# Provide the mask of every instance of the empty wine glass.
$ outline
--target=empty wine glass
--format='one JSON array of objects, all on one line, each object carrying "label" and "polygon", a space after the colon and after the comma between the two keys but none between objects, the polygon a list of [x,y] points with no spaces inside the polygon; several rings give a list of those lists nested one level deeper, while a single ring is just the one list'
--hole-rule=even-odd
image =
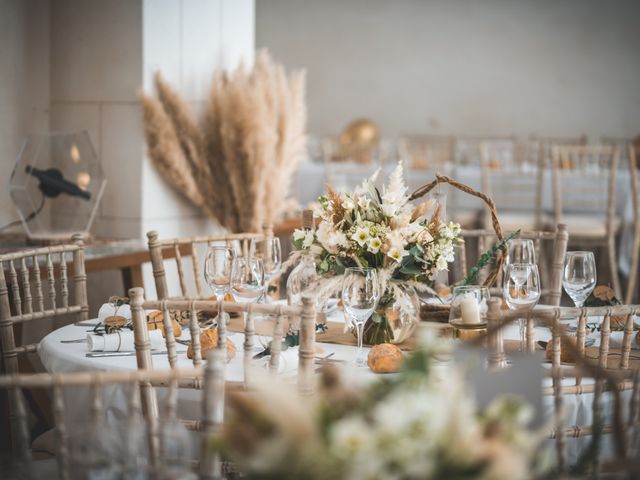
[{"label": "empty wine glass", "polygon": [[[239,303],[258,303],[264,293],[265,285],[265,278],[263,265],[261,259],[249,257],[236,257],[233,262],[231,278],[231,292],[235,300]],[[259,340],[264,349],[268,348],[270,341],[270,337],[258,335]],[[266,317],[253,317],[257,321],[266,319]],[[246,320],[246,312],[244,315]]]},{"label": "empty wine glass", "polygon": [[264,267],[264,275],[267,284],[279,271],[282,261],[280,240],[276,237],[265,237],[267,238],[252,239],[250,246],[250,257],[253,257],[261,259]]},{"label": "empty wine glass", "polygon": [[257,302],[263,293],[265,282],[264,268],[261,259],[256,258],[236,257],[233,261],[230,281],[231,287],[231,292],[235,300],[239,303],[253,303]]},{"label": "empty wine glass", "polygon": [[380,296],[380,288],[376,269],[368,268],[352,267],[345,270],[341,297],[345,310],[348,315],[351,322],[356,328],[357,340],[357,351],[356,364],[360,366],[364,364],[364,359],[362,353],[363,331],[364,325],[366,321],[371,315],[376,307]]},{"label": "empty wine glass", "polygon": [[565,291],[569,296],[577,307],[582,307],[585,301],[595,287],[597,277],[595,259],[592,252],[584,251],[571,251],[566,253],[563,272],[563,286]]},{"label": "empty wine glass", "polygon": [[[533,264],[519,263],[513,263],[507,266],[504,282],[503,290],[503,296],[507,304],[511,310],[529,310],[535,306],[539,300],[541,292],[539,275],[537,265]],[[519,318],[521,350],[524,351],[526,343],[525,334],[525,319]]]},{"label": "empty wine glass", "polygon": [[533,240],[529,239],[513,239],[508,242],[508,251],[505,265],[514,263],[527,264],[536,264],[536,254]]},{"label": "empty wine glass", "polygon": [[211,245],[208,249],[205,261],[205,280],[215,295],[217,300],[224,300],[224,296],[229,292],[230,286],[231,272],[235,256],[233,250],[229,247]]}]

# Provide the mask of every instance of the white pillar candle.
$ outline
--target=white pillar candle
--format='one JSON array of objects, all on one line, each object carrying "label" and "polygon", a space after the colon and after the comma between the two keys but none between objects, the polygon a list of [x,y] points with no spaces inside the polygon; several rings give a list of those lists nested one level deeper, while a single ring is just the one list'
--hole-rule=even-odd
[{"label": "white pillar candle", "polygon": [[459,305],[460,305],[461,317],[462,323],[468,324],[475,323],[481,323],[480,314],[475,296],[467,296],[462,298]]}]

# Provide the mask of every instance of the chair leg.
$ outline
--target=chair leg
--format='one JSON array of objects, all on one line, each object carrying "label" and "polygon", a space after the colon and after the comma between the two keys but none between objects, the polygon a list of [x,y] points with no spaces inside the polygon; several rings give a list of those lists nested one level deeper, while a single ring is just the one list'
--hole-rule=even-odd
[{"label": "chair leg", "polygon": [[607,242],[607,248],[609,260],[610,273],[616,297],[620,299],[622,298],[622,294],[616,253],[615,242],[615,235],[609,235]]},{"label": "chair leg", "polygon": [[[636,227],[634,234],[633,245],[630,266],[625,303],[628,304],[632,304],[636,293],[636,286],[638,274],[640,251],[640,228]],[[639,297],[638,301],[640,301]]]}]

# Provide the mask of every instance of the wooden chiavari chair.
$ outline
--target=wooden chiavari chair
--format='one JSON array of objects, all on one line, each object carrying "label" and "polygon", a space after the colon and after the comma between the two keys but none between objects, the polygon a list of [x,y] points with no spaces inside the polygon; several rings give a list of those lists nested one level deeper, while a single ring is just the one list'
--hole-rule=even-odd
[{"label": "wooden chiavari chair", "polygon": [[[505,342],[503,338],[503,328],[524,315],[526,319],[526,350],[534,353],[536,344],[534,330],[536,322],[551,329],[551,358],[550,367],[546,372],[551,379],[551,385],[543,387],[543,394],[553,397],[554,410],[553,427],[548,437],[554,439],[558,473],[565,473],[569,467],[566,454],[567,439],[591,437],[591,449],[588,459],[594,476],[598,476],[602,467],[622,468],[629,471],[638,468],[637,455],[640,442],[640,359],[630,353],[634,335],[634,316],[640,315],[640,305],[622,305],[606,307],[574,308],[556,307],[530,311],[526,313],[501,310],[500,299],[490,299],[488,310],[488,362],[491,367],[503,369],[506,365]],[[593,395],[591,402],[592,421],[587,425],[566,425],[564,407],[565,397],[587,395]],[[595,316],[603,317],[600,324],[599,347],[585,347],[587,318]],[[601,440],[605,434],[612,434],[615,448],[615,462],[605,466],[601,461]],[[611,323],[614,318],[624,318],[624,332],[620,349],[610,349]],[[575,343],[563,342],[562,338],[568,336],[560,321],[561,314],[569,314],[578,319]],[[603,411],[603,398],[606,391],[612,395],[613,411],[609,421]],[[563,364],[563,350],[569,350],[574,361]],[[629,396],[626,410],[621,396],[626,391]]]},{"label": "wooden chiavari chair", "polygon": [[[146,428],[146,437],[149,471],[128,473],[154,478],[163,473],[162,454],[157,412],[149,411],[145,402],[141,402],[140,389],[152,382],[168,383],[186,379],[200,378],[204,384],[199,471],[202,479],[220,478],[220,463],[211,447],[211,442],[220,431],[222,426],[221,406],[223,401],[224,389],[219,388],[220,384],[224,385],[224,360],[214,351],[204,368],[200,366],[186,369],[121,371],[115,372],[82,372],[51,374],[9,375],[0,377],[0,388],[9,391],[17,407],[16,414],[12,417],[13,437],[19,447],[13,459],[24,467],[19,478],[29,478],[29,472],[36,478],[52,478],[55,474],[62,479],[78,478],[78,469],[93,468],[89,458],[78,457],[72,450],[69,440],[82,429],[83,433],[91,428],[100,435],[105,419],[102,397],[104,386],[117,385],[128,389],[127,426],[140,427],[139,419],[143,421]],[[57,441],[56,468],[44,471],[36,465],[31,451],[24,397],[22,393],[23,389],[45,389],[51,392]],[[65,406],[65,391],[72,387],[83,387],[91,390],[91,401],[87,408],[91,414],[91,426],[84,424],[74,430],[68,423]],[[127,437],[117,439],[126,447]],[[150,390],[150,394],[155,398],[155,392]],[[126,472],[120,472],[126,479]]]},{"label": "wooden chiavari chair", "polygon": [[402,160],[407,171],[416,170],[423,170],[444,173],[448,175],[454,164],[454,153],[455,137],[451,136],[417,135],[404,135],[398,139],[397,145],[399,158]]},{"label": "wooden chiavari chair", "polygon": [[[300,337],[298,377],[298,388],[301,394],[306,395],[313,392],[313,380],[316,314],[314,301],[309,298],[303,298],[303,305],[257,304],[244,304],[223,301],[188,299],[164,300],[144,300],[144,291],[140,288],[134,288],[129,291],[131,306],[138,366],[142,369],[153,368],[153,364],[146,321],[145,310],[159,310],[163,312],[163,320],[168,359],[171,368],[178,368],[179,360],[176,351],[177,344],[171,325],[169,310],[189,311],[189,328],[192,340],[193,354],[192,362],[194,366],[202,365],[202,358],[200,354],[201,330],[197,320],[197,312],[217,312],[218,349],[226,352],[227,332],[227,322],[218,320],[226,317],[226,313],[241,313],[245,315],[243,352],[244,380],[242,388],[251,388],[249,374],[254,354],[254,339],[256,332],[254,315],[270,315],[275,317],[272,333],[271,352],[269,363],[269,372],[273,375],[278,372],[282,340],[287,330],[288,324],[300,324]],[[201,388],[197,381],[179,386],[187,388]]]},{"label": "wooden chiavari chair", "polygon": [[[273,235],[270,227],[265,227],[264,233],[248,233],[166,239],[161,240],[157,231],[151,231],[147,233],[148,243],[156,290],[158,299],[170,298],[163,254],[164,249],[172,249],[175,254],[175,263],[178,275],[180,290],[180,297],[207,297],[207,287],[203,283],[203,272],[199,255],[206,255],[206,248],[213,244],[224,244],[228,246],[237,246],[238,254],[248,257],[251,240]],[[185,256],[191,256],[191,266],[195,291],[190,293],[187,278],[189,268],[184,264],[183,251]]]},{"label": "wooden chiavari chair", "polygon": [[[0,255],[0,335],[5,373],[14,374],[18,373],[18,354],[36,352],[37,343],[16,346],[14,325],[25,325],[31,321],[57,318],[67,315],[74,315],[77,321],[87,320],[88,310],[84,253],[84,243],[81,234],[73,235],[73,244],[38,248]],[[71,283],[68,265],[69,256],[72,256],[71,268],[72,272]],[[46,272],[46,278],[41,277]]]},{"label": "wooden chiavari chair", "polygon": [[[454,159],[455,137],[446,135],[406,135],[399,138],[397,143],[398,157],[403,162],[406,182],[410,190],[414,190],[439,173],[456,178],[456,165]],[[444,185],[446,196],[447,217],[465,227],[472,227],[477,225],[478,217],[477,212],[470,210],[463,210],[458,207],[459,193],[456,189],[449,189]]]},{"label": "wooden chiavari chair", "polygon": [[481,162],[481,153],[480,149],[483,142],[502,143],[515,143],[517,139],[515,135],[497,135],[495,136],[459,136],[456,138],[454,155],[456,165],[461,166],[479,166]]},{"label": "wooden chiavari chair", "polygon": [[603,248],[607,252],[612,284],[618,298],[622,298],[620,280],[617,266],[616,245],[616,236],[622,223],[616,215],[616,194],[619,156],[620,152],[616,146],[589,145],[561,146],[557,145],[552,147],[552,169],[554,212],[554,223],[566,223],[573,241]]},{"label": "wooden chiavari chair", "polygon": [[631,186],[632,204],[634,219],[633,239],[631,249],[631,256],[629,270],[629,275],[627,283],[626,303],[631,303],[637,295],[640,302],[640,296],[636,289],[638,274],[638,270],[640,267],[640,190],[638,184],[638,168],[637,149],[631,141],[628,145],[628,156]]},{"label": "wooden chiavari chair", "polygon": [[[501,223],[506,230],[514,230],[520,227],[530,229],[539,229],[543,223],[542,218],[542,186],[544,170],[541,163],[529,153],[530,144],[522,144],[507,140],[498,141],[485,141],[480,144],[482,191],[488,194],[493,200],[500,215]],[[484,219],[485,228],[490,227],[491,223],[490,215],[486,211]]]},{"label": "wooden chiavari chair", "polygon": [[[544,303],[551,305],[559,305],[562,293],[562,275],[564,259],[567,250],[568,234],[566,225],[559,224],[554,232],[542,231],[521,231],[519,238],[533,240],[542,284],[547,287],[542,289],[541,295]],[[458,261],[456,265],[456,281],[466,278],[468,273],[467,269],[468,259],[466,243],[472,240],[476,243],[477,250],[476,255],[470,257],[474,264],[481,255],[497,242],[496,233],[492,230],[461,230],[461,236],[464,241],[460,245],[457,254]],[[491,295],[502,296],[502,274],[499,274],[495,287],[491,288]],[[481,270],[479,277],[479,283],[483,282],[486,277],[486,270]]]}]

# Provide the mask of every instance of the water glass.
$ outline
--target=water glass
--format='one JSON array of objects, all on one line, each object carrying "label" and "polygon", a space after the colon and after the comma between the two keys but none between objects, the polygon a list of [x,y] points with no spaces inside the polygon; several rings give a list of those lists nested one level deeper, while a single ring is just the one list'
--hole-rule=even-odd
[{"label": "water glass", "polygon": [[584,251],[571,251],[566,253],[563,272],[563,287],[565,291],[573,301],[576,307],[582,307],[585,301],[595,287],[597,277],[595,259],[592,252]]},{"label": "water glass", "polygon": [[265,237],[267,238],[253,239],[251,240],[250,249],[250,257],[261,259],[264,269],[264,275],[267,283],[278,273],[281,266],[282,261],[281,246],[279,238],[275,237]]},{"label": "water glass", "polygon": [[248,257],[236,257],[233,261],[232,266],[230,283],[231,285],[231,292],[235,300],[239,303],[254,303],[258,301],[264,292],[265,282],[264,268],[261,259]]},{"label": "water glass", "polygon": [[352,325],[356,327],[357,341],[357,351],[356,364],[360,366],[365,364],[363,353],[363,330],[365,322],[371,315],[377,306],[380,296],[380,287],[377,272],[374,268],[370,268],[352,267],[345,270],[341,297],[346,312]]},{"label": "water glass", "polygon": [[231,272],[235,256],[233,251],[230,247],[222,246],[209,246],[205,262],[205,280],[215,295],[217,300],[223,300],[225,295],[229,292],[230,286]]},{"label": "water glass", "polygon": [[[540,280],[537,265],[524,263],[513,263],[507,266],[504,280],[503,293],[503,297],[511,310],[529,310],[537,304],[540,298],[541,294]],[[520,318],[520,332],[521,350],[524,351],[526,343],[525,332],[525,320]]]}]

